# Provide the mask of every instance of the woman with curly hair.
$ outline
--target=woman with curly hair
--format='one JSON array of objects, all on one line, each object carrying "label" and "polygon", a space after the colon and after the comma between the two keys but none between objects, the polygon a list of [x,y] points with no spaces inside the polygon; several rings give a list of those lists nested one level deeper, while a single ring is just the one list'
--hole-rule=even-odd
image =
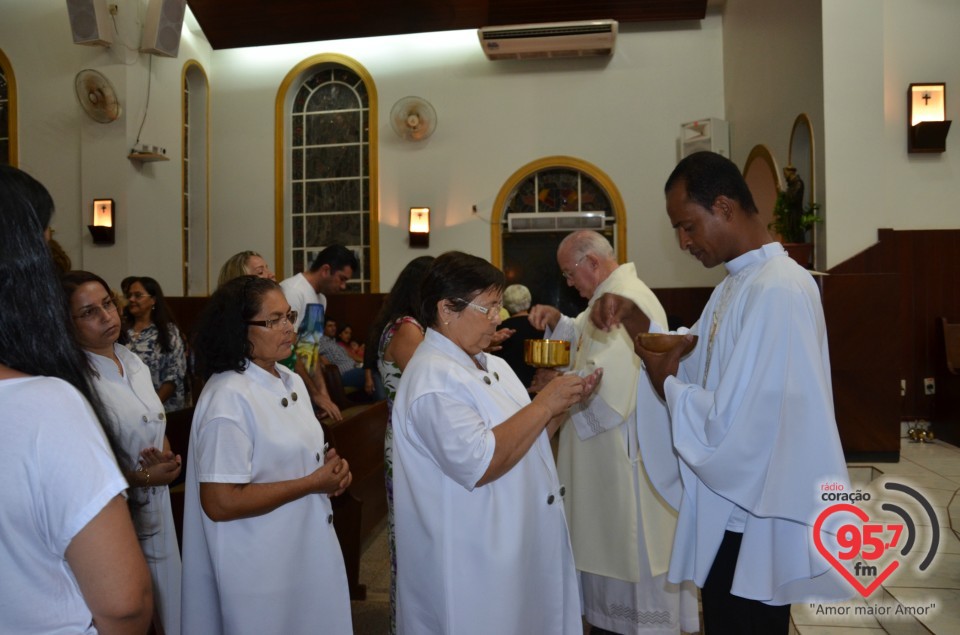
[{"label": "woman with curly hair", "polygon": [[353,479],[346,461],[329,448],[301,378],[278,362],[288,357],[295,338],[296,317],[277,282],[249,275],[229,281],[212,295],[200,317],[194,342],[198,371],[207,380],[195,409],[189,444],[183,536],[183,633],[203,633],[311,635],[318,632],[349,635],[352,631],[348,586],[342,554],[334,528],[330,497],[340,495]]}]

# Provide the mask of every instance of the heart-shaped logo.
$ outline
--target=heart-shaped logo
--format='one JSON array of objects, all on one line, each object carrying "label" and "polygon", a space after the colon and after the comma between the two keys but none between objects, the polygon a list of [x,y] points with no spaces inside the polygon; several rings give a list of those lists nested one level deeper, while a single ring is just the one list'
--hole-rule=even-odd
[{"label": "heart-shaped logo", "polygon": [[[900,562],[895,559],[880,571],[877,566],[866,563],[879,559],[886,548],[894,546],[899,538],[903,525],[889,525],[871,524],[867,513],[854,505],[842,503],[830,506],[820,513],[814,525],[814,539],[817,550],[863,597],[867,597],[900,566]],[[823,525],[834,514],[851,513],[861,521],[860,525],[844,524],[837,532],[836,536],[838,547],[836,556],[823,541]],[[886,544],[878,534],[888,530],[894,532],[894,539]],[[850,571],[844,561],[850,562],[859,557],[854,564],[854,572]],[[865,585],[860,578],[871,580]]]}]

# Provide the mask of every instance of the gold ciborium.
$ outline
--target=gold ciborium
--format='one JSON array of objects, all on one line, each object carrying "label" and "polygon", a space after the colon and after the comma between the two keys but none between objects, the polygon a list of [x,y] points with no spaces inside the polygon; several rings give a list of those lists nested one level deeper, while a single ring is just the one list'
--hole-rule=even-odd
[{"label": "gold ciborium", "polygon": [[538,368],[550,368],[568,365],[570,360],[570,342],[563,340],[537,339],[526,339],[524,343],[524,360],[528,365]]}]

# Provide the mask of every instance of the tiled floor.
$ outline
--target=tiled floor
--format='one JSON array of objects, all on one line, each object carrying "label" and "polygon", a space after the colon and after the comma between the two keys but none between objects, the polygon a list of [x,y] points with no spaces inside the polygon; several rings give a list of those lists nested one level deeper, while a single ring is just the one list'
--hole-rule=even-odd
[{"label": "tiled floor", "polygon": [[[960,448],[942,442],[916,443],[903,439],[899,463],[852,463],[849,467],[853,488],[871,492],[873,506],[861,505],[873,519],[890,518],[879,509],[883,503],[901,506],[916,523],[915,544],[898,569],[871,595],[835,605],[793,605],[791,635],[960,635],[960,460]],[[362,556],[360,578],[367,587],[367,600],[353,603],[354,630],[356,635],[381,635],[387,631],[389,568],[385,527],[374,533]],[[933,534],[927,515],[904,494],[887,490],[883,487],[886,482],[898,483],[912,488],[929,501],[935,513],[939,530],[939,546],[931,563],[925,571],[919,571],[919,563],[928,552]],[[923,615],[908,615],[922,611]]]}]

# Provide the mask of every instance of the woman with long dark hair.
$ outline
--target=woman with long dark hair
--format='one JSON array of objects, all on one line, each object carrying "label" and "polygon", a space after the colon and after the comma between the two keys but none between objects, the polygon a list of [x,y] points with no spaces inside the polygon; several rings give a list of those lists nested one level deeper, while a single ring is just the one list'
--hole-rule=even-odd
[{"label": "woman with long dark hair", "polygon": [[109,286],[98,275],[85,271],[70,271],[60,279],[73,316],[77,342],[84,349],[93,371],[93,384],[104,406],[103,424],[121,444],[125,458],[120,458],[120,465],[131,487],[130,496],[134,508],[136,529],[153,578],[157,612],[165,635],[178,635],[180,631],[180,592],[181,562],[168,486],[180,475],[181,459],[172,452],[165,434],[166,424],[163,407],[152,385],[149,370],[138,356],[118,343],[121,327],[120,316]]},{"label": "woman with long dark hair", "polygon": [[352,632],[349,595],[344,562],[334,528],[330,497],[341,494],[352,480],[348,464],[326,442],[302,379],[278,362],[290,356],[297,313],[292,311],[278,283],[268,279],[246,276],[231,280],[215,291],[201,314],[193,343],[199,372],[207,380],[196,406],[189,445],[183,536],[183,632],[193,634],[259,635],[264,633],[345,635]]},{"label": "woman with long dark hair", "polygon": [[150,370],[153,385],[167,412],[181,409],[187,406],[185,391],[186,359],[184,342],[172,316],[159,283],[151,277],[140,276],[131,281],[125,293],[127,304],[125,309],[126,327],[126,346],[140,357]]},{"label": "woman with long dark hair", "polygon": [[418,318],[420,310],[420,285],[427,271],[434,260],[433,256],[421,256],[408,263],[398,276],[371,328],[368,347],[375,347],[377,352],[377,365],[387,399],[388,417],[385,434],[384,455],[388,518],[388,536],[391,570],[390,599],[390,633],[396,633],[396,554],[393,497],[393,467],[392,463],[393,431],[390,419],[394,400],[401,375],[416,348],[423,339],[424,329]]},{"label": "woman with long dark hair", "polygon": [[27,197],[18,191],[13,168],[0,169],[0,300],[7,309],[0,312],[0,432],[6,457],[0,464],[0,606],[0,632],[144,633],[152,612],[150,576],[122,494],[127,487],[97,416],[103,409],[88,379],[86,359],[71,337],[72,318],[59,287],[54,267],[42,235],[44,229]]}]

